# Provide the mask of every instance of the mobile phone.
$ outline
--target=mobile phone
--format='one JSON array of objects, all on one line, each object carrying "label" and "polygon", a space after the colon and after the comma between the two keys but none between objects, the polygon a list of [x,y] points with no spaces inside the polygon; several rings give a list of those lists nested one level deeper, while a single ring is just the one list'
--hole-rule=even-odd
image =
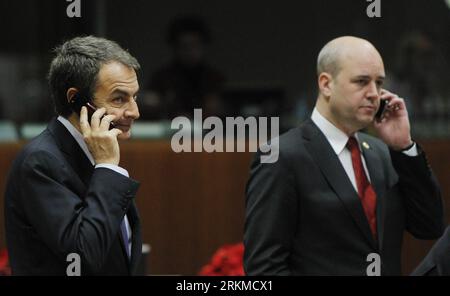
[{"label": "mobile phone", "polygon": [[[81,110],[82,107],[86,105],[86,104],[89,100],[85,99],[88,97],[79,93],[76,93],[71,99],[69,102],[70,106],[71,109],[80,116]],[[88,119],[90,122],[90,117],[88,113]]]},{"label": "mobile phone", "polygon": [[[97,109],[97,107],[90,100],[86,99],[88,97],[78,93],[74,95],[69,103],[70,103],[71,109],[75,112],[80,116],[82,106],[86,106],[88,115],[88,119],[89,123],[91,122],[91,118],[93,114]],[[114,122],[110,122],[109,130],[113,129],[115,126]],[[100,120],[106,115],[108,114],[104,114]]]},{"label": "mobile phone", "polygon": [[376,114],[375,115],[375,119],[380,120],[382,119],[385,111],[388,104],[388,100],[386,99],[381,99],[380,102],[380,104]]},{"label": "mobile phone", "polygon": [[[86,103],[86,104],[88,112],[88,119],[90,123],[91,118],[93,114],[97,109],[97,108],[93,103],[89,102]],[[111,121],[109,126],[109,130],[113,129],[115,126],[114,122],[112,121]],[[104,116],[109,115],[105,113],[100,119],[100,122]]]}]

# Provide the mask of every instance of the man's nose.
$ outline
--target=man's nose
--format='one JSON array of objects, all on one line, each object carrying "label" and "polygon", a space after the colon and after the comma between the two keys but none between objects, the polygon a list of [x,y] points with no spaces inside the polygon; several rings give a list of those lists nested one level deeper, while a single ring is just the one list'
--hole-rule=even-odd
[{"label": "man's nose", "polygon": [[125,117],[134,119],[135,120],[139,118],[140,117],[139,108],[136,101],[134,100],[133,99],[125,112]]},{"label": "man's nose", "polygon": [[380,89],[376,83],[377,82],[371,82],[368,87],[369,87],[368,91],[367,92],[367,97],[372,100],[377,100],[380,94]]}]

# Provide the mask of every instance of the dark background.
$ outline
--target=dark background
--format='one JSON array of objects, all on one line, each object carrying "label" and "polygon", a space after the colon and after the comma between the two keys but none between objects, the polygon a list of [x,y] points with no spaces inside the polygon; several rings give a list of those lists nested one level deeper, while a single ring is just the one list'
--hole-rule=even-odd
[{"label": "dark background", "polygon": [[[389,72],[394,65],[400,41],[405,34],[416,31],[421,31],[428,35],[449,61],[450,45],[450,10],[443,0],[381,0],[381,18],[368,18],[365,10],[370,3],[364,0],[316,1],[270,1],[266,0],[226,1],[159,1],[81,0],[82,18],[68,18],[65,11],[69,3],[63,0],[25,0],[19,1],[5,0],[0,2],[0,27],[2,40],[0,44],[0,95],[3,99],[4,117],[20,122],[24,120],[45,121],[50,115],[53,107],[45,108],[49,103],[45,77],[51,57],[51,49],[70,37],[91,34],[102,36],[115,40],[139,59],[143,69],[140,75],[141,87],[145,87],[152,73],[171,58],[171,50],[165,42],[165,34],[168,23],[176,16],[186,14],[197,14],[204,18],[212,33],[213,41],[209,47],[208,60],[226,75],[228,87],[269,88],[279,88],[285,90],[286,102],[282,107],[290,123],[304,118],[305,112],[299,102],[303,102],[310,110],[316,98],[315,65],[318,52],[323,45],[332,38],[343,35],[354,35],[369,39],[380,51],[385,61],[385,68]],[[35,105],[40,112],[23,110]]]},{"label": "dark background", "polygon": [[[283,111],[281,121],[292,127],[308,115],[316,99],[315,67],[317,55],[321,47],[332,38],[343,35],[354,35],[368,39],[377,47],[383,57],[388,77],[399,57],[399,44],[406,34],[419,31],[427,35],[448,62],[450,58],[450,10],[444,0],[381,0],[381,18],[368,18],[365,10],[370,3],[364,0],[256,1],[214,1],[210,0],[158,1],[81,0],[82,18],[67,18],[66,9],[70,3],[64,0],[1,0],[0,8],[0,118],[11,120],[18,126],[26,122],[46,121],[53,115],[45,78],[52,55],[50,50],[63,41],[75,36],[92,34],[114,40],[126,48],[140,61],[142,68],[139,78],[143,89],[154,71],[171,58],[171,50],[164,40],[167,26],[174,17],[183,14],[197,14],[204,18],[212,32],[213,41],[208,50],[208,61],[227,75],[227,89],[281,89],[286,99],[280,106]],[[251,155],[235,153],[197,154],[192,153],[176,154],[171,151],[168,142],[164,139],[160,142],[146,141],[134,142],[121,146],[124,166],[143,184],[137,200],[144,226],[144,240],[152,245],[149,272],[155,274],[196,274],[217,248],[224,244],[239,242],[242,238],[244,191]],[[420,137],[431,139],[424,144],[443,189],[444,199],[450,200],[448,148],[450,144],[450,96],[445,98],[448,112],[435,130],[426,121]],[[409,273],[425,254],[433,242],[418,242],[407,234],[403,256],[405,273]],[[12,160],[23,143],[0,146],[0,191],[4,188],[7,171]],[[450,80],[447,71],[438,78],[449,85]],[[0,248],[4,247],[3,226],[0,232]],[[4,201],[0,201],[1,218]]]}]

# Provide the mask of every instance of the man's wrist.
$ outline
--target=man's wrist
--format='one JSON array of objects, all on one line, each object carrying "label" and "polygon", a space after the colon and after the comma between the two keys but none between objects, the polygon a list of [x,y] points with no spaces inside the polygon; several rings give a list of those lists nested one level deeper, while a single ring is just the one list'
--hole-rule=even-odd
[{"label": "man's wrist", "polygon": [[95,166],[95,168],[105,168],[110,169],[116,172],[121,174],[126,177],[129,177],[129,175],[128,171],[123,168],[113,164],[105,163],[100,163]]},{"label": "man's wrist", "polygon": [[404,144],[396,146],[392,145],[393,146],[389,145],[387,146],[391,147],[389,148],[397,152],[401,152],[406,151],[410,149],[414,146],[415,142],[411,139],[407,144]]}]

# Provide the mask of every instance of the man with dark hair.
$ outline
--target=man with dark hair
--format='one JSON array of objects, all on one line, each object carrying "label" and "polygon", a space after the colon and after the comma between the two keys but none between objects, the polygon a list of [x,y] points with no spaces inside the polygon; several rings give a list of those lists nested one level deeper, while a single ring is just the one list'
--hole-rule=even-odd
[{"label": "man with dark hair", "polygon": [[167,41],[173,52],[173,60],[168,64],[164,65],[153,74],[147,87],[152,91],[154,100],[159,102],[160,115],[152,115],[156,109],[153,105],[149,105],[143,112],[143,116],[147,118],[158,117],[165,118],[173,118],[177,116],[182,116],[193,117],[193,108],[203,108],[203,115],[208,116],[213,115],[220,116],[224,115],[225,105],[221,97],[221,93],[225,80],[225,76],[207,62],[206,55],[207,45],[211,42],[211,37],[208,29],[204,22],[201,18],[194,16],[184,16],[175,19],[169,26],[167,37]]},{"label": "man with dark hair", "polygon": [[187,16],[181,16],[176,18],[171,22],[167,31],[167,40],[168,44],[174,47],[177,47],[180,39],[179,38],[186,34],[196,34],[202,43],[206,45],[212,41],[211,32],[202,18],[194,15],[189,15]]},{"label": "man with dark hair", "polygon": [[[319,92],[315,108],[310,118],[300,126],[279,137],[279,161],[269,164],[259,162],[259,154],[252,165],[246,192],[246,216],[244,240],[245,246],[244,263],[246,273],[250,275],[401,275],[401,249],[404,230],[408,231],[419,239],[434,239],[439,237],[444,229],[443,208],[438,183],[428,165],[423,151],[411,138],[408,114],[403,99],[381,88],[385,75],[382,58],[374,46],[366,40],[349,36],[345,36],[330,41],[320,51],[317,62],[317,79]],[[387,104],[385,115],[375,117],[381,100],[386,100]],[[359,131],[372,125],[378,134],[378,139]]]},{"label": "man with dark hair", "polygon": [[25,146],[14,161],[8,178],[5,196],[6,237],[13,275],[63,275],[67,274],[96,275],[134,275],[140,259],[142,246],[139,219],[134,200],[139,183],[129,177],[128,172],[119,166],[120,154],[118,139],[129,139],[132,123],[140,116],[136,100],[139,88],[136,72],[140,66],[136,59],[114,42],[106,39],[90,36],[74,38],[57,47],[48,75],[50,90],[58,116],[49,123],[47,129]]}]

